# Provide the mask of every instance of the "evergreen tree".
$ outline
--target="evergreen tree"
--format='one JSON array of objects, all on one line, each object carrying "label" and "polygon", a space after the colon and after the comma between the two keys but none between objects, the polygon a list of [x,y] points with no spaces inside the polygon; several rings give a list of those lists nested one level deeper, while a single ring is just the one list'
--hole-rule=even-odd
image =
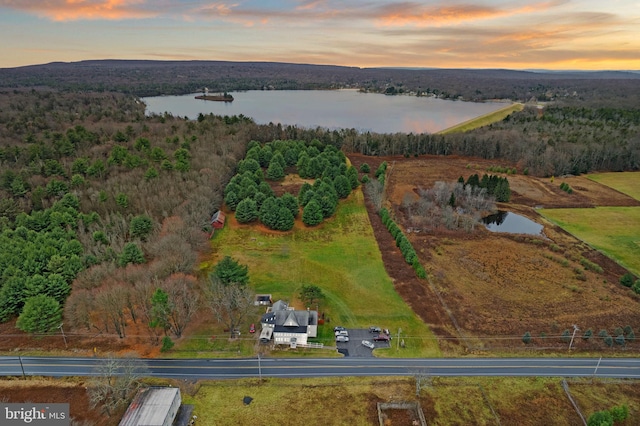
[{"label": "evergreen tree", "polygon": [[150,301],[151,303],[151,313],[150,315],[151,319],[149,326],[153,328],[160,328],[164,331],[165,335],[171,327],[170,316],[173,309],[170,303],[168,294],[162,289],[158,288],[153,294]]},{"label": "evergreen tree", "polygon": [[242,160],[238,163],[238,174],[242,174],[247,171],[254,173],[258,170],[260,170],[260,166],[259,162],[254,159],[248,158],[250,159],[244,158],[246,159]]},{"label": "evergreen tree", "polygon": [[338,197],[343,199],[347,197],[351,192],[351,185],[347,177],[343,175],[338,175],[334,181],[334,187]]},{"label": "evergreen tree", "polygon": [[279,163],[282,169],[286,168],[287,165],[285,160],[281,152],[277,151],[273,154],[273,155],[270,161],[270,163],[275,162]]},{"label": "evergreen tree", "polygon": [[248,272],[248,268],[246,265],[242,265],[238,262],[229,256],[225,256],[215,267],[213,273],[220,281],[224,285],[236,284],[245,285],[249,282]]},{"label": "evergreen tree", "polygon": [[[236,209],[236,216],[235,216],[239,223],[247,223],[255,221],[258,217],[258,211],[257,204],[255,200],[250,198],[247,198],[239,202]],[[263,195],[262,193],[259,194]]]},{"label": "evergreen tree", "polygon": [[284,206],[280,206],[277,213],[276,221],[274,225],[273,229],[283,231],[287,231],[293,228],[294,224],[294,216],[288,208]]},{"label": "evergreen tree", "polygon": [[285,174],[284,170],[278,161],[272,161],[269,165],[266,175],[267,179],[272,180],[280,180],[284,178]]},{"label": "evergreen tree", "polygon": [[133,218],[130,223],[130,236],[133,238],[139,238],[143,240],[150,234],[153,228],[153,224],[152,219],[145,215],[140,215]]},{"label": "evergreen tree", "polygon": [[299,212],[299,208],[298,201],[296,197],[289,193],[285,193],[280,198],[282,203],[285,207],[289,209],[295,219],[298,216]]},{"label": "evergreen tree", "polygon": [[144,255],[141,249],[134,243],[130,242],[130,243],[125,244],[123,250],[118,259],[119,266],[123,267],[129,264],[129,263],[138,264],[144,263],[145,261]]},{"label": "evergreen tree", "polygon": [[324,218],[331,217],[335,213],[337,206],[337,200],[333,197],[329,195],[324,195],[322,196],[316,196],[315,198],[320,206]]},{"label": "evergreen tree", "polygon": [[314,200],[310,200],[306,205],[303,210],[302,219],[303,223],[308,226],[313,226],[317,225],[323,221],[323,216],[321,208],[319,204]]},{"label": "evergreen tree", "polygon": [[259,220],[266,226],[271,229],[274,229],[278,214],[279,205],[277,199],[274,197],[268,197],[262,204],[259,211]]},{"label": "evergreen tree", "polygon": [[347,169],[346,175],[351,185],[351,189],[353,189],[357,188],[359,184],[358,173],[357,169],[355,167],[351,166]]},{"label": "evergreen tree", "polygon": [[305,182],[301,187],[298,193],[297,200],[298,198],[299,203],[301,206],[305,206],[311,198],[312,197],[306,198],[306,194],[313,189],[311,185],[307,182]]},{"label": "evergreen tree", "polygon": [[62,322],[62,309],[59,303],[52,297],[42,294],[40,294],[27,299],[20,315],[16,323],[16,327],[23,331],[30,333],[47,333],[59,327]]}]

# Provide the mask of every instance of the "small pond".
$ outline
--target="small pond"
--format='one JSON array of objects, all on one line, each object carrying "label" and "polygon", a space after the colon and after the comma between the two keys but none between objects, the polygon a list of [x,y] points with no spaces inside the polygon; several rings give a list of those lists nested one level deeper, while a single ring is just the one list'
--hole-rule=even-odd
[{"label": "small pond", "polygon": [[497,213],[483,218],[483,222],[488,230],[492,232],[498,232],[518,234],[542,235],[543,226],[523,216],[507,211],[500,211]]}]

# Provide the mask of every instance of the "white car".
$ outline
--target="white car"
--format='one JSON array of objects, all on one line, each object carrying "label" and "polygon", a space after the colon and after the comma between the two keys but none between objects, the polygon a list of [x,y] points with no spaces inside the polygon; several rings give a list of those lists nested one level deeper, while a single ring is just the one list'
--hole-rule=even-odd
[{"label": "white car", "polygon": [[338,336],[344,336],[348,337],[348,331],[346,330],[338,330],[340,331],[336,331],[335,334],[336,338]]},{"label": "white car", "polygon": [[343,343],[349,342],[349,337],[347,336],[342,335],[338,335],[337,337],[336,335],[336,342],[345,342]]},{"label": "white car", "polygon": [[362,345],[370,349],[374,349],[375,347],[374,343],[368,340],[363,340],[362,343]]}]

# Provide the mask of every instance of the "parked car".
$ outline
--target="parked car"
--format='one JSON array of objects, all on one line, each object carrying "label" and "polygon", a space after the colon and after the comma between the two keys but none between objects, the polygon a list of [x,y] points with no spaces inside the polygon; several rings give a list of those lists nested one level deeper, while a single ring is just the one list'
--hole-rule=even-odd
[{"label": "parked car", "polygon": [[343,331],[346,330],[344,327],[340,326],[335,326],[333,330],[334,332],[334,333],[339,331]]},{"label": "parked car", "polygon": [[336,338],[336,342],[345,342],[343,343],[349,342],[349,337],[347,336],[341,335],[337,335]]},{"label": "parked car", "polygon": [[252,323],[250,326],[249,331],[249,333],[255,333],[256,331],[255,326],[256,325]]},{"label": "parked car", "polygon": [[379,333],[381,332],[381,328],[375,326],[371,326],[370,328],[369,326],[369,332],[372,333]]},{"label": "parked car", "polygon": [[368,340],[363,340],[362,343],[362,345],[370,349],[374,349],[375,347],[374,343]]},{"label": "parked car", "polygon": [[347,336],[348,338],[348,331],[346,330],[340,330],[335,332],[335,336]]},{"label": "parked car", "polygon": [[380,333],[373,338],[374,341],[382,341],[386,342],[390,341],[390,336],[386,334]]}]

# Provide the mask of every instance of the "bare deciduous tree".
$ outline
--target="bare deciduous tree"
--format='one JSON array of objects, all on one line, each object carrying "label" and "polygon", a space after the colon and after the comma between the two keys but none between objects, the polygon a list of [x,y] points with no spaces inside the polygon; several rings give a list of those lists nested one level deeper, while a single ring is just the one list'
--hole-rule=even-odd
[{"label": "bare deciduous tree", "polygon": [[111,415],[118,407],[126,403],[129,398],[136,392],[141,385],[140,379],[149,372],[145,363],[132,355],[128,355],[122,358],[117,358],[110,356],[102,361],[96,368],[96,375],[92,377],[87,388],[90,402],[92,407],[101,406],[103,410],[107,415]]},{"label": "bare deciduous tree", "polygon": [[224,324],[230,331],[232,338],[234,335],[233,331],[240,325],[242,320],[254,307],[255,293],[246,285],[234,283],[225,285],[212,274],[209,278],[209,285],[207,291],[207,300],[209,307],[218,321]]},{"label": "bare deciduous tree", "polygon": [[376,208],[377,211],[382,207],[383,197],[383,191],[384,189],[382,184],[377,180],[373,179],[365,184],[365,193],[370,201]]},{"label": "bare deciduous tree", "polygon": [[425,388],[431,388],[433,385],[433,377],[430,371],[427,367],[426,369],[417,370],[413,372],[413,376],[415,380],[416,388],[416,397],[419,397],[422,389]]},{"label": "bare deciduous tree", "polygon": [[120,338],[124,338],[126,335],[126,325],[125,311],[127,304],[129,289],[121,285],[114,285],[100,290],[96,295],[96,309],[101,312],[108,323],[112,325]]},{"label": "bare deciduous tree", "polygon": [[158,285],[150,280],[141,280],[143,281],[136,282],[132,290],[131,296],[142,320],[147,325],[150,332],[151,339],[151,343],[155,344],[159,344],[159,330],[150,326],[152,319],[152,311],[151,298]]},{"label": "bare deciduous tree", "polygon": [[182,333],[197,311],[199,307],[199,294],[196,288],[194,280],[182,274],[178,274],[167,279],[162,287],[169,297],[170,305],[172,309],[169,313],[169,319],[171,330],[176,337],[181,337]]},{"label": "bare deciduous tree", "polygon": [[79,289],[72,292],[65,304],[64,313],[65,319],[65,323],[76,328],[85,328],[86,330],[90,330],[92,325],[91,313],[95,310],[95,301],[89,290]]}]

